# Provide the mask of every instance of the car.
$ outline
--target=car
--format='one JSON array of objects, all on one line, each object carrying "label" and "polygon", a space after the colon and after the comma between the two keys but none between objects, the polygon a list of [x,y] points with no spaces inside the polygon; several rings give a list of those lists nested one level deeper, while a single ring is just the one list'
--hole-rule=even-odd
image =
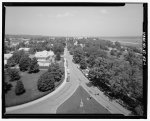
[{"label": "car", "polygon": [[70,69],[67,69],[67,73],[70,74]]},{"label": "car", "polygon": [[70,76],[68,74],[67,79],[66,81],[69,82],[70,80]]}]

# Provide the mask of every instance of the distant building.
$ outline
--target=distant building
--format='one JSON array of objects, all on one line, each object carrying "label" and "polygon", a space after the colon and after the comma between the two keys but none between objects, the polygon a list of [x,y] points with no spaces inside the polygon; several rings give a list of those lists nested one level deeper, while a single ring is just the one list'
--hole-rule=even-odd
[{"label": "distant building", "polygon": [[77,45],[78,44],[77,40],[74,44],[75,45]]},{"label": "distant building", "polygon": [[19,48],[19,50],[24,50],[27,54],[29,52],[30,48]]},{"label": "distant building", "polygon": [[49,51],[43,50],[45,51],[37,52],[36,51],[35,56],[37,59],[39,66],[49,66],[49,65],[53,60],[54,62],[54,55],[53,51]]},{"label": "distant building", "polygon": [[29,43],[29,41],[25,41],[24,44],[28,45]]},{"label": "distant building", "polygon": [[14,42],[16,43],[11,42],[10,47],[14,47],[18,45],[19,45],[19,41],[18,43]]},{"label": "distant building", "polygon": [[11,57],[12,57],[13,54],[9,54],[11,53],[7,54],[4,54],[4,64],[7,64],[7,60]]}]

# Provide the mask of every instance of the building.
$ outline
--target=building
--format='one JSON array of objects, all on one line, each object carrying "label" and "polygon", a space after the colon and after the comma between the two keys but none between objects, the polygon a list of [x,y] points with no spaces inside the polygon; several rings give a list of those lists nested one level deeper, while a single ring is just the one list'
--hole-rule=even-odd
[{"label": "building", "polygon": [[7,64],[7,60],[11,57],[12,57],[13,54],[9,54],[11,53],[7,54],[4,54],[4,64]]},{"label": "building", "polygon": [[24,50],[27,54],[29,52],[30,48],[19,48],[19,52],[20,50]]},{"label": "building", "polygon": [[49,66],[49,65],[53,60],[54,62],[54,55],[53,51],[49,51],[43,50],[45,51],[37,52],[36,51],[35,56],[37,59],[39,66]]}]

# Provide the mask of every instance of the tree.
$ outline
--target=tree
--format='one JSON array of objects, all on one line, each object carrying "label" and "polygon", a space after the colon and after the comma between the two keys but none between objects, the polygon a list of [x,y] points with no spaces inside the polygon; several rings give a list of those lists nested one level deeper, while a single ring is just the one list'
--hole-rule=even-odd
[{"label": "tree", "polygon": [[87,62],[90,68],[92,68],[93,67],[95,63],[95,58],[97,58],[93,55],[91,55],[90,57],[89,55]]},{"label": "tree", "polygon": [[25,55],[25,54],[24,50],[19,50],[21,51],[15,51],[12,56],[13,59],[16,64],[19,64],[21,57]]},{"label": "tree", "polygon": [[111,78],[110,79],[111,75],[111,72],[107,70],[104,66],[100,66],[102,67],[95,67],[91,69],[90,68],[89,75],[90,76],[88,76],[91,82],[92,82],[98,86],[101,86],[102,83],[107,85],[108,83],[109,85],[109,82]]},{"label": "tree", "polygon": [[28,55],[23,55],[25,56],[21,56],[23,57],[21,58],[19,63],[20,71],[27,71],[30,65],[30,62],[31,60]]},{"label": "tree", "polygon": [[77,51],[77,48],[74,52],[73,58],[74,62],[78,64],[79,62],[80,64],[80,62],[84,57],[84,53],[82,49],[80,50],[79,48]]},{"label": "tree", "polygon": [[120,43],[116,41],[115,44],[116,48],[119,49],[121,48],[121,44]]},{"label": "tree", "polygon": [[54,80],[58,82],[59,81],[61,80],[62,76],[64,73],[64,68],[59,66],[59,64],[57,63],[53,63],[49,66],[48,73],[49,71],[52,75],[53,73],[54,79]]},{"label": "tree", "polygon": [[7,93],[10,89],[11,91],[12,86],[13,85],[7,82],[4,82],[4,92]]},{"label": "tree", "polygon": [[39,79],[37,84],[38,90],[44,92],[49,90],[53,91],[55,88],[55,86],[54,81],[55,83],[54,79],[54,75],[49,72],[45,72],[47,73],[42,74]]},{"label": "tree", "polygon": [[30,73],[34,73],[39,72],[39,67],[37,59],[35,57],[31,59],[28,71]]},{"label": "tree", "polygon": [[56,55],[55,60],[60,61],[61,58],[60,53],[61,52],[57,52]]},{"label": "tree", "polygon": [[127,62],[128,60],[131,66],[136,64],[137,63],[137,59],[135,53],[132,51],[127,51],[129,52],[125,55],[125,59]]},{"label": "tree", "polygon": [[25,93],[25,89],[23,84],[21,80],[18,80],[16,85],[15,90],[16,95],[20,95],[24,93]]},{"label": "tree", "polygon": [[36,52],[36,48],[33,47],[29,49],[29,53],[31,54],[35,54]]},{"label": "tree", "polygon": [[110,52],[111,55],[116,56],[117,54],[117,50],[112,49]]},{"label": "tree", "polygon": [[136,109],[134,109],[137,115],[143,116],[144,111],[143,110],[143,106],[141,105],[139,105],[134,108]]},{"label": "tree", "polygon": [[80,62],[80,68],[82,69],[86,69],[87,68],[87,64],[85,60],[86,59],[82,59]]},{"label": "tree", "polygon": [[5,69],[9,68],[9,66],[10,65],[6,64],[4,66]]},{"label": "tree", "polygon": [[19,71],[16,69],[7,69],[8,74],[10,77],[10,81],[13,81],[21,79],[20,78]]},{"label": "tree", "polygon": [[12,67],[16,65],[16,63],[13,57],[10,57],[7,61],[7,65],[10,67]]},{"label": "tree", "polygon": [[52,49],[55,55],[57,54],[58,51],[61,55],[64,51],[64,46],[62,44],[58,43],[56,44],[54,44]]}]

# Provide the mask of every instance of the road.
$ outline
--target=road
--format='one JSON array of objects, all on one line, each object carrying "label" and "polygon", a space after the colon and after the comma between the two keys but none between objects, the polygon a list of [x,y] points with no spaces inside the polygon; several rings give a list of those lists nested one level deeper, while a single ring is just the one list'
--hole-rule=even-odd
[{"label": "road", "polygon": [[56,113],[59,114],[109,114],[111,113],[107,110],[101,105],[93,98],[84,90],[82,86],[79,86],[73,95],[58,108]]},{"label": "road", "polygon": [[[55,94],[44,100],[35,104],[19,109],[11,111],[7,111],[8,114],[34,114],[38,113],[43,114],[41,113],[48,114],[48,113],[51,114],[56,113],[56,109],[58,111],[57,113],[61,112],[60,113],[64,112],[68,113],[69,110],[69,112],[80,113],[112,113],[116,114],[121,113],[126,115],[126,113],[123,108],[119,106],[119,109],[114,106],[114,102],[110,102],[103,94],[102,92],[99,92],[100,91],[96,88],[92,87],[88,87],[87,85],[89,82],[89,81],[77,67],[77,65],[72,62],[72,57],[66,49],[65,50],[65,57],[68,62],[68,67],[70,71],[70,81],[68,82],[66,82],[65,86],[55,93]],[[70,105],[70,100],[72,100],[72,96],[75,97],[77,97],[76,102],[74,105]],[[89,101],[86,99],[90,96],[89,95],[93,98]],[[98,92],[100,93],[100,96],[96,95],[94,95]],[[79,108],[79,105],[83,106],[85,108]],[[64,107],[66,108],[62,110],[62,107]],[[65,106],[68,104],[70,106]]]}]

